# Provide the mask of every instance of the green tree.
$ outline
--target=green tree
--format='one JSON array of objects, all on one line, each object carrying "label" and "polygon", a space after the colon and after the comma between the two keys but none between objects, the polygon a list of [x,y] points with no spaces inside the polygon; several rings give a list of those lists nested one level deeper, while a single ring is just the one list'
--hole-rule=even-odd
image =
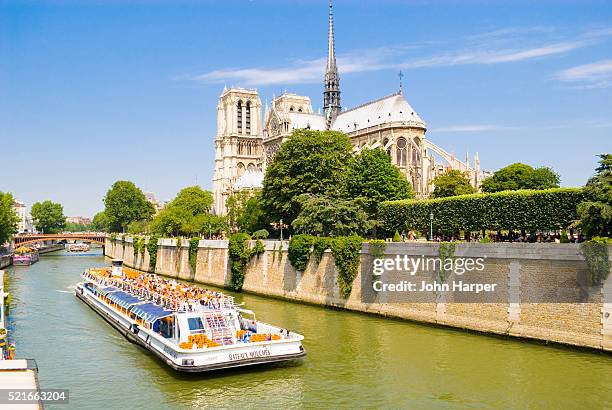
[{"label": "green tree", "polygon": [[150,227],[151,221],[145,220],[141,220],[143,221],[134,221],[129,223],[127,228],[127,232],[131,234],[146,234],[150,233]]},{"label": "green tree", "polygon": [[130,223],[134,221],[148,220],[155,212],[154,206],[148,201],[143,193],[135,184],[130,181],[117,181],[111,187],[104,198],[105,210],[105,214],[108,221],[109,232],[121,232],[125,231]]},{"label": "green tree", "polygon": [[397,167],[391,163],[390,159],[386,152],[378,148],[374,149],[365,148],[356,157],[349,167],[346,181],[347,185],[346,189],[347,193],[350,198],[364,198],[366,209],[371,217],[375,217],[379,203],[389,200],[396,200],[414,198],[414,193],[410,184]]},{"label": "green tree", "polygon": [[490,193],[508,190],[533,189],[546,189],[559,187],[559,176],[554,171],[547,167],[543,167],[535,169],[528,165],[520,163],[514,163],[495,172],[494,175],[483,180],[481,187],[484,192]]},{"label": "green tree", "polygon": [[183,188],[176,197],[157,215],[153,219],[151,223],[151,231],[159,235],[180,236],[191,236],[209,232],[216,233],[225,227],[224,220],[210,214],[213,201],[212,194],[208,191],[204,191],[199,186]]},{"label": "green tree", "polygon": [[94,217],[92,221],[92,227],[91,225],[92,230],[97,231],[104,232],[108,231],[109,226],[109,222],[105,212],[103,211],[97,213]]},{"label": "green tree", "polygon": [[56,233],[61,231],[66,225],[66,219],[63,213],[63,208],[61,204],[53,202],[49,200],[44,200],[46,201],[34,203],[31,210],[31,215],[35,226],[39,230],[45,233]]},{"label": "green tree", "polygon": [[601,154],[600,157],[599,165],[596,169],[596,174],[587,183],[584,190],[586,200],[579,204],[577,208],[578,214],[580,218],[580,225],[584,233],[589,237],[597,236],[612,237],[612,154]]},{"label": "green tree", "polygon": [[262,203],[272,221],[282,220],[289,225],[299,214],[301,207],[298,198],[301,194],[307,193],[317,196],[324,196],[330,198],[337,198],[343,195],[346,186],[347,170],[352,160],[350,139],[342,132],[328,131],[295,130],[287,142],[283,143],[267,169],[263,184]]},{"label": "green tree", "polygon": [[365,234],[371,231],[375,227],[376,222],[369,219],[369,216],[365,209],[366,205],[366,201],[362,198],[351,199],[337,198],[330,198],[319,196],[314,196],[307,194],[300,196],[300,200],[303,204],[302,209],[297,218],[293,221],[292,225],[296,232],[319,236],[344,236],[356,234]]},{"label": "green tree", "polygon": [[533,170],[533,171],[526,182],[526,189],[537,189],[539,190],[559,187],[560,181],[559,175],[554,172],[551,168],[547,167],[541,167]]},{"label": "green tree", "polygon": [[454,196],[467,194],[471,194],[476,192],[475,188],[471,185],[467,176],[462,171],[449,169],[443,174],[439,175],[434,178],[433,183],[435,188],[431,195],[432,198],[438,198]]},{"label": "green tree", "polygon": [[14,203],[14,199],[11,193],[5,192],[7,193],[0,192],[0,246],[1,246],[10,239],[17,229],[18,218],[13,208]]},{"label": "green tree", "polygon": [[261,198],[262,194],[260,189],[255,191],[241,191],[233,194],[226,200],[227,214],[227,221],[230,227],[251,234],[259,230],[269,228],[269,223],[267,214],[263,208]]},{"label": "green tree", "polygon": [[65,225],[63,228],[64,231],[71,232],[85,232],[93,230],[91,225],[80,224],[68,222],[67,221]]}]

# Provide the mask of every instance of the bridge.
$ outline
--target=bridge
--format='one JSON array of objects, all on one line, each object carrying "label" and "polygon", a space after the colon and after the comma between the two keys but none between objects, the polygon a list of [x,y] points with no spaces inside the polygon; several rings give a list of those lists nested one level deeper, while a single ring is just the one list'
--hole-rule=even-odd
[{"label": "bridge", "polygon": [[96,232],[90,233],[73,233],[51,234],[23,234],[15,235],[13,238],[14,247],[25,246],[34,243],[52,240],[56,241],[67,240],[80,240],[85,242],[94,243],[105,245],[105,240],[109,234]]}]

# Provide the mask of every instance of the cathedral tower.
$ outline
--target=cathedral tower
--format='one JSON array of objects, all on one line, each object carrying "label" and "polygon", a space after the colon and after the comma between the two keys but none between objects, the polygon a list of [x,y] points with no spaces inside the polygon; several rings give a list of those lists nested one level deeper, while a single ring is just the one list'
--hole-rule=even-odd
[{"label": "cathedral tower", "polygon": [[232,88],[222,93],[217,108],[218,115],[217,122],[217,135],[215,139],[215,171],[213,179],[214,208],[215,214],[222,215],[226,213],[226,201],[230,194],[238,190],[252,188],[245,185],[257,183],[261,173],[262,163],[262,145],[261,102],[257,91],[238,88]]},{"label": "cathedral tower", "polygon": [[331,128],[331,124],[341,111],[340,86],[340,79],[336,62],[335,51],[334,33],[333,28],[333,6],[331,0],[330,0],[329,9],[329,23],[328,46],[328,56],[324,84],[324,110],[327,122],[327,129]]}]

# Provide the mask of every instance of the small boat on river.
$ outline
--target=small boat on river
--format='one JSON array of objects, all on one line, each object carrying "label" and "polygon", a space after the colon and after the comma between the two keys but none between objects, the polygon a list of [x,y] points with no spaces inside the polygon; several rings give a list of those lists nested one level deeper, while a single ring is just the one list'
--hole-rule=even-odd
[{"label": "small boat on river", "polygon": [[90,246],[88,244],[84,243],[74,243],[72,244],[68,244],[67,248],[68,252],[86,252],[90,250]]},{"label": "small boat on river", "polygon": [[38,262],[39,258],[39,254],[37,250],[26,247],[18,247],[14,252],[12,259],[12,264],[16,266],[28,266]]},{"label": "small boat on river", "polygon": [[302,345],[303,336],[256,320],[254,312],[242,308],[234,303],[234,298],[219,292],[181,283],[163,278],[157,275],[124,268],[121,260],[114,260],[112,268],[88,269],[82,274],[83,282],[75,286],[75,295],[131,341],[154,353],[176,371],[199,372],[298,359],[307,355]]}]

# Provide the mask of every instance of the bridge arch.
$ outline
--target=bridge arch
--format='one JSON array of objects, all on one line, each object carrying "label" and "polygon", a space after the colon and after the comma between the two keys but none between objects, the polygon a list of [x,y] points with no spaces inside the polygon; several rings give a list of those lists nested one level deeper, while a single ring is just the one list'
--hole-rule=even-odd
[{"label": "bridge arch", "polygon": [[75,234],[67,233],[65,234],[36,234],[18,235],[13,237],[13,243],[15,248],[21,246],[26,246],[30,244],[53,240],[55,241],[70,240],[79,240],[84,242],[100,244],[104,247],[107,234],[103,233],[81,234]]}]

